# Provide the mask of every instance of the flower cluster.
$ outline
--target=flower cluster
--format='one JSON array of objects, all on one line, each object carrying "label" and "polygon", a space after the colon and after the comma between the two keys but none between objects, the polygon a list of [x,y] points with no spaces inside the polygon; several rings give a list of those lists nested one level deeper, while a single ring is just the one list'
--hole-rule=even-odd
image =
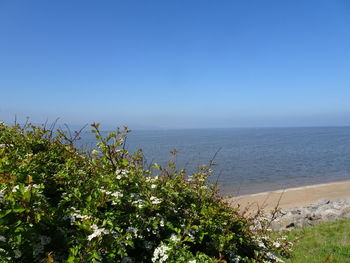
[{"label": "flower cluster", "polygon": [[93,233],[88,236],[87,238],[90,242],[93,238],[101,236],[103,234],[108,234],[109,232],[104,228],[99,228],[94,224],[92,225],[91,226],[92,231],[93,229]]},{"label": "flower cluster", "polygon": [[157,262],[161,263],[166,262],[167,258],[168,260],[168,255],[167,253],[171,248],[163,244],[162,244],[154,250],[153,256],[152,258],[152,262]]},{"label": "flower cluster", "polygon": [[120,180],[121,179],[126,177],[128,173],[128,171],[126,170],[122,170],[118,169],[115,171],[116,177],[116,179]]},{"label": "flower cluster", "polygon": [[91,218],[90,216],[86,215],[82,215],[80,210],[77,209],[73,207],[72,206],[70,210],[73,212],[71,212],[69,217],[70,221],[70,223],[73,225],[77,220],[81,221],[79,220],[87,220]]},{"label": "flower cluster", "polygon": [[162,200],[154,196],[151,196],[150,199],[151,203],[155,205],[159,204],[163,201]]}]

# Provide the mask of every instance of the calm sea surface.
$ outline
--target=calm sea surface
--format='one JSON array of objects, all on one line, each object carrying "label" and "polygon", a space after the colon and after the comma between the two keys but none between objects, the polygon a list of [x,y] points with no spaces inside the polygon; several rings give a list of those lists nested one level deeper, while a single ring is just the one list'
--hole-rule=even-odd
[{"label": "calm sea surface", "polygon": [[[185,167],[189,172],[195,170],[199,165],[208,163],[219,149],[215,159],[217,164],[214,168],[215,173],[210,180],[219,182],[223,194],[247,194],[270,190],[274,190],[305,185],[330,182],[350,179],[350,127],[329,127],[325,128],[264,128],[242,129],[204,129],[182,130],[136,131],[131,132],[127,139],[127,147],[131,152],[139,148],[143,149],[144,155],[149,163],[154,162],[164,165],[171,157],[170,151],[174,149],[178,150],[177,163],[179,168]],[[79,144],[90,148],[95,142],[93,135],[84,133]]]}]

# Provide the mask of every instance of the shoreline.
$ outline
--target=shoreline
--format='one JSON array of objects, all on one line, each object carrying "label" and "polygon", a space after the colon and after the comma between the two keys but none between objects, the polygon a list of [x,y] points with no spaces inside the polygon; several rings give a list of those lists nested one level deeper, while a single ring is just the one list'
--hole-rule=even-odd
[{"label": "shoreline", "polygon": [[331,200],[345,199],[350,197],[350,180],[343,180],[345,181],[340,181],[296,187],[277,190],[244,195],[224,199],[230,204],[235,207],[240,206],[241,209],[247,209],[255,211],[260,208],[264,208],[264,210],[273,210],[277,206],[282,209],[311,205],[317,201],[322,199]]}]

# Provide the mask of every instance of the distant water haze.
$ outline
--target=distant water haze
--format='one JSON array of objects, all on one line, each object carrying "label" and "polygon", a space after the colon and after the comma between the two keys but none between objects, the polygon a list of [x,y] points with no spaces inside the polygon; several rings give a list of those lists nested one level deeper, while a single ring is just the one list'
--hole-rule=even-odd
[{"label": "distant water haze", "polygon": [[[130,133],[127,139],[127,148],[132,152],[142,147],[146,159],[149,163],[154,162],[164,165],[171,157],[170,151],[174,149],[178,151],[176,159],[178,168],[185,168],[189,173],[194,171],[202,164],[208,164],[218,150],[215,160],[217,164],[214,168],[215,173],[210,180],[214,181],[218,180],[223,195],[240,195],[320,183],[345,180],[350,179],[350,127],[313,127],[311,128],[251,128],[217,129],[169,130],[137,130]],[[96,143],[93,134],[84,133],[78,145],[91,148]]]}]

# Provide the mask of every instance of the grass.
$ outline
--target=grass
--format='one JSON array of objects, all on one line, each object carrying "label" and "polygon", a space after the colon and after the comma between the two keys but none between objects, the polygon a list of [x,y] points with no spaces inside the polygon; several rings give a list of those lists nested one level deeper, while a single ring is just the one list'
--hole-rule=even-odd
[{"label": "grass", "polygon": [[295,242],[291,258],[285,260],[286,263],[350,263],[350,219],[333,222],[321,224],[316,226],[293,230],[288,235],[289,239]]}]

